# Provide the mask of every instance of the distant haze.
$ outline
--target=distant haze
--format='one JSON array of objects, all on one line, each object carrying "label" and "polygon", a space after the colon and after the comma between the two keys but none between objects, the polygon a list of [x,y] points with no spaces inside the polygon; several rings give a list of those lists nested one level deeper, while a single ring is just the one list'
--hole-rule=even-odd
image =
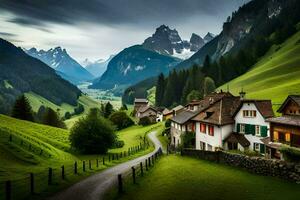
[{"label": "distant haze", "polygon": [[90,0],[83,3],[79,0],[63,0],[65,1],[53,0],[42,1],[36,0],[29,1],[11,0],[0,0],[0,37],[8,40],[12,42],[16,45],[25,48],[35,47],[39,49],[47,49],[58,46],[66,48],[70,55],[79,61],[89,58],[91,60],[110,57],[109,55],[117,53],[123,49],[132,45],[142,43],[144,39],[152,35],[157,27],[164,24],[177,29],[181,37],[188,40],[193,32],[203,37],[208,31],[217,34],[221,31],[223,23],[230,14],[240,6],[250,0],[153,0],[149,1],[143,0]]}]

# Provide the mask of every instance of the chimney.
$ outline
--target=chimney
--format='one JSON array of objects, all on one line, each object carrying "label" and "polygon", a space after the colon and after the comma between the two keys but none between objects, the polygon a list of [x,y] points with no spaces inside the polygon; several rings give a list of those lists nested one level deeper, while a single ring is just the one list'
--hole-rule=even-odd
[{"label": "chimney", "polygon": [[239,92],[240,96],[240,99],[243,100],[245,99],[246,94],[247,93],[243,91],[243,87],[240,93]]},{"label": "chimney", "polygon": [[172,111],[173,117],[177,115],[176,114],[175,110]]}]

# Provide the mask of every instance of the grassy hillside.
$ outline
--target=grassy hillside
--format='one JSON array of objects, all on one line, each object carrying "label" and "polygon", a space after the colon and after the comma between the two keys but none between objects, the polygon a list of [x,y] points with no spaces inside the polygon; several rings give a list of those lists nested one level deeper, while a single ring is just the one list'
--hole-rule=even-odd
[{"label": "grassy hillside", "polygon": [[147,98],[152,105],[155,105],[155,100],[156,86],[152,87],[151,89],[147,90]]},{"label": "grassy hillside", "polygon": [[279,106],[289,94],[300,94],[300,36],[300,32],[298,32],[284,43],[277,46],[273,46],[267,54],[249,71],[243,75],[218,88],[219,89],[227,90],[228,85],[230,89],[230,91],[237,96],[242,87],[245,92],[248,98],[267,99],[272,99],[274,106],[275,111]]},{"label": "grassy hillside", "polygon": [[187,199],[191,200],[195,199],[210,200],[220,199],[225,200],[256,199],[273,200],[290,199],[288,200],[298,199],[300,194],[299,185],[271,177],[260,176],[249,173],[243,170],[214,163],[181,156],[172,155],[166,156],[159,160],[146,176],[142,178],[138,178],[137,184],[132,184],[131,180],[126,182],[123,195],[119,196],[111,194],[107,199],[112,199],[137,200],[141,199],[145,200],[160,199],[179,199],[183,200]]},{"label": "grassy hillside", "polygon": [[[120,160],[108,163],[104,166],[102,165],[98,168],[95,167],[96,159],[102,160],[103,155],[82,155],[72,151],[69,141],[69,131],[39,124],[16,119],[6,116],[0,114],[0,163],[5,163],[0,166],[0,188],[4,188],[3,181],[12,180],[12,187],[19,190],[13,192],[15,196],[22,194],[26,195],[29,193],[28,184],[28,176],[31,172],[35,174],[37,188],[37,192],[40,193],[46,189],[48,190],[47,181],[47,171],[49,167],[53,168],[55,181],[57,183],[49,190],[56,190],[61,188],[87,176],[96,171],[102,170],[116,164],[139,156],[149,152],[154,149],[151,148]],[[141,142],[138,135],[143,135],[155,126],[141,127],[136,126],[124,131],[117,133],[121,139],[125,142],[125,147],[111,150],[113,153],[126,151],[129,147],[137,145]],[[82,173],[82,160],[86,160],[86,168],[88,168],[88,160],[92,160],[92,170],[87,169],[87,172]],[[67,180],[62,182],[60,176],[61,165],[65,165]],[[78,168],[79,176],[74,176],[74,162],[78,160]],[[0,199],[2,199],[4,190],[0,189]],[[89,103],[84,98],[81,102]]]}]

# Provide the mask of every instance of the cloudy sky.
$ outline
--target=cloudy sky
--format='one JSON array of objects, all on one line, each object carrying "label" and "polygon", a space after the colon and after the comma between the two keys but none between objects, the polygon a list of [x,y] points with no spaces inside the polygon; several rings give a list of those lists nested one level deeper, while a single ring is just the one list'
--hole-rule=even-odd
[{"label": "cloudy sky", "polygon": [[80,61],[86,58],[93,60],[101,58],[105,58],[112,54],[115,54],[127,47],[136,44],[140,44],[145,39],[153,34],[156,28],[162,24],[166,24],[172,28],[176,28],[183,39],[188,39],[193,32],[198,34],[203,37],[208,31],[217,34],[221,31],[222,25],[226,18],[235,10],[249,0],[90,0],[86,1],[78,0],[0,0],[0,37],[8,40],[19,46],[26,48],[35,47],[39,49],[48,49],[52,47],[60,46],[64,48],[76,59]]}]

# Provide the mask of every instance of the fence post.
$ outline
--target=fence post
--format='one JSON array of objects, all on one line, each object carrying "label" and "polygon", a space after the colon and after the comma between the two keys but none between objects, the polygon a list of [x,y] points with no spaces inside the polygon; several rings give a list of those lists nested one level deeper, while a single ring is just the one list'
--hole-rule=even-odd
[{"label": "fence post", "polygon": [[52,183],[52,175],[53,173],[52,168],[49,168],[48,173],[48,185],[51,185]]},{"label": "fence post", "polygon": [[148,171],[148,169],[147,158],[145,161],[146,171]]},{"label": "fence post", "polygon": [[123,152],[120,153],[120,158],[124,157],[123,156]]},{"label": "fence post", "polygon": [[6,181],[5,186],[6,196],[6,200],[11,200],[11,181]]},{"label": "fence post", "polygon": [[116,158],[118,161],[119,158],[118,153],[116,153]]},{"label": "fence post", "polygon": [[85,161],[83,161],[83,172],[85,172]]},{"label": "fence post", "polygon": [[103,157],[103,165],[105,165],[105,157]]},{"label": "fence post", "polygon": [[74,166],[74,174],[77,174],[77,161],[75,161]]},{"label": "fence post", "polygon": [[109,153],[109,163],[111,161],[111,157]]},{"label": "fence post", "polygon": [[154,165],[154,155],[150,156],[152,157],[152,165]]},{"label": "fence post", "polygon": [[128,157],[130,154],[130,148],[128,148]]},{"label": "fence post", "polygon": [[148,166],[151,167],[151,160],[149,156],[148,159]]},{"label": "fence post", "polygon": [[61,168],[62,172],[61,170],[61,174],[63,181],[65,178],[65,169],[64,164]]},{"label": "fence post", "polygon": [[141,176],[143,176],[143,163],[141,161],[140,164]]},{"label": "fence post", "polygon": [[136,182],[136,173],[134,172],[136,172],[134,167],[132,167],[132,175],[134,185]]},{"label": "fence post", "polygon": [[91,164],[91,160],[89,160],[89,169],[91,170],[92,169]]},{"label": "fence post", "polygon": [[114,152],[112,155],[112,160],[114,160]]},{"label": "fence post", "polygon": [[118,174],[118,191],[120,195],[123,191],[123,186],[122,179],[122,175],[120,174]]},{"label": "fence post", "polygon": [[98,159],[96,159],[96,166],[98,169],[99,166]]},{"label": "fence post", "polygon": [[34,193],[34,174],[32,173],[30,173],[30,187],[31,195],[35,194]]}]

